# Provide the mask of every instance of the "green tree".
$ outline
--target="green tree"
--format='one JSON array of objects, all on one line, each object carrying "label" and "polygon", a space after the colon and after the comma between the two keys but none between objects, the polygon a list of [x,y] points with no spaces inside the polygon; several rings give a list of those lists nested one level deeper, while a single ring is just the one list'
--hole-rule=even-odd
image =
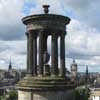
[{"label": "green tree", "polygon": [[84,88],[84,90],[82,87],[81,89],[77,89],[74,91],[75,99],[76,100],[88,100],[88,99],[90,95],[90,90],[88,88]]},{"label": "green tree", "polygon": [[0,100],[2,100],[2,96],[0,96]]},{"label": "green tree", "polygon": [[18,99],[18,95],[16,91],[11,91],[9,94],[9,98],[8,96],[7,100],[17,100]]}]

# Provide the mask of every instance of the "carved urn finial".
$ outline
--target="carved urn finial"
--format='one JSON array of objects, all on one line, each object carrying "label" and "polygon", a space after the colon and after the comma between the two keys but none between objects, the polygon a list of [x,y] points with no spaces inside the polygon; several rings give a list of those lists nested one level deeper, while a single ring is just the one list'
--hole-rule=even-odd
[{"label": "carved urn finial", "polygon": [[49,9],[50,5],[43,5],[45,15],[46,13],[47,15],[49,11],[48,7]]}]

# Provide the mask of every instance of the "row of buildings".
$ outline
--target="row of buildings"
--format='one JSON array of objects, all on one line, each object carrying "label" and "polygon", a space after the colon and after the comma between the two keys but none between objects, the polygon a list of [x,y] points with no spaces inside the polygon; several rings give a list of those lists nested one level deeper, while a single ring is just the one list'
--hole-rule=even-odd
[{"label": "row of buildings", "polygon": [[[26,70],[21,71],[23,70],[18,71],[20,70],[13,69],[12,65],[11,60],[10,60],[8,68],[8,70],[0,70],[0,95],[2,95],[6,93],[8,91],[14,89],[16,89],[15,84],[16,86],[16,83],[24,77],[26,73]],[[71,65],[71,71],[67,71],[67,74],[66,74],[71,81],[74,82],[77,78],[78,75],[77,72],[78,74],[77,69],[77,65],[74,59],[73,62]]]},{"label": "row of buildings", "polygon": [[0,70],[0,94],[1,96],[5,94],[11,90],[15,90],[16,88],[16,86],[15,86],[17,82],[25,76],[26,71],[21,71],[14,69],[13,69],[12,65],[11,60],[10,60],[8,68],[8,70]]},{"label": "row of buildings", "polygon": [[[11,61],[9,63],[8,70],[0,70],[0,95],[2,95],[8,92],[9,90],[16,89],[15,84],[16,86],[16,83],[24,77],[26,73],[26,70],[20,71],[13,69]],[[86,68],[86,72],[84,73],[78,72],[78,66],[76,62],[75,61],[74,59],[70,67],[70,71],[67,70],[67,74],[66,75],[69,80],[73,83],[74,83],[78,86],[76,87],[80,86],[81,83],[82,85],[87,83],[90,84],[88,83],[93,83],[93,82],[97,77],[98,76],[100,75],[96,73],[89,73],[88,70],[88,65]],[[98,99],[94,99],[92,100],[96,100]],[[92,94],[93,96],[93,91]],[[93,87],[93,84],[92,85]]]}]

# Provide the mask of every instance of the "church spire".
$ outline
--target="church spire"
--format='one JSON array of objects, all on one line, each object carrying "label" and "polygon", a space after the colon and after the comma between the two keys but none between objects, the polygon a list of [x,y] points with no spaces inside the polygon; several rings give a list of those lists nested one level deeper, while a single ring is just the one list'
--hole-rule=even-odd
[{"label": "church spire", "polygon": [[12,68],[11,58],[10,56],[9,68],[10,71]]},{"label": "church spire", "polygon": [[75,59],[73,59],[73,63],[75,63]]},{"label": "church spire", "polygon": [[86,65],[86,74],[85,78],[86,88],[87,86],[89,76],[88,71],[88,65]]},{"label": "church spire", "polygon": [[88,76],[88,66],[86,66],[86,76]]}]

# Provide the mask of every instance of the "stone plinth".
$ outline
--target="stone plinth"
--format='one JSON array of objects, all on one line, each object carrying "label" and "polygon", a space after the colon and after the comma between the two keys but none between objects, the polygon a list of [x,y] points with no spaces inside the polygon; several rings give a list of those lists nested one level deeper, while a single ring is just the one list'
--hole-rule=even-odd
[{"label": "stone plinth", "polygon": [[53,91],[41,92],[37,92],[35,91],[31,92],[27,91],[29,92],[25,91],[20,91],[19,89],[18,94],[19,92],[18,100],[73,100],[74,98],[73,90],[63,91]]},{"label": "stone plinth", "polygon": [[32,97],[31,98],[32,92],[19,91],[18,92],[19,96],[18,94],[18,100],[33,100],[31,99]]},{"label": "stone plinth", "polygon": [[24,79],[17,84],[18,90],[18,100],[72,100],[74,99],[70,99],[68,98],[73,98],[73,89],[76,87],[72,84],[69,83],[67,79],[60,77],[56,76],[58,77],[53,76],[55,77],[48,77],[50,76],[44,77],[38,77],[26,76]]},{"label": "stone plinth", "polygon": [[63,78],[59,76],[50,76],[52,77],[48,76],[42,77],[43,76],[39,77],[35,77],[28,75],[25,77],[24,78],[24,79],[19,82],[18,83],[17,85],[18,89],[23,90],[23,89],[26,90],[31,90],[29,89],[38,91],[42,90],[40,91],[59,91],[57,90],[61,91],[65,91],[69,89],[73,89],[75,86],[69,82],[68,82],[67,78]]}]

